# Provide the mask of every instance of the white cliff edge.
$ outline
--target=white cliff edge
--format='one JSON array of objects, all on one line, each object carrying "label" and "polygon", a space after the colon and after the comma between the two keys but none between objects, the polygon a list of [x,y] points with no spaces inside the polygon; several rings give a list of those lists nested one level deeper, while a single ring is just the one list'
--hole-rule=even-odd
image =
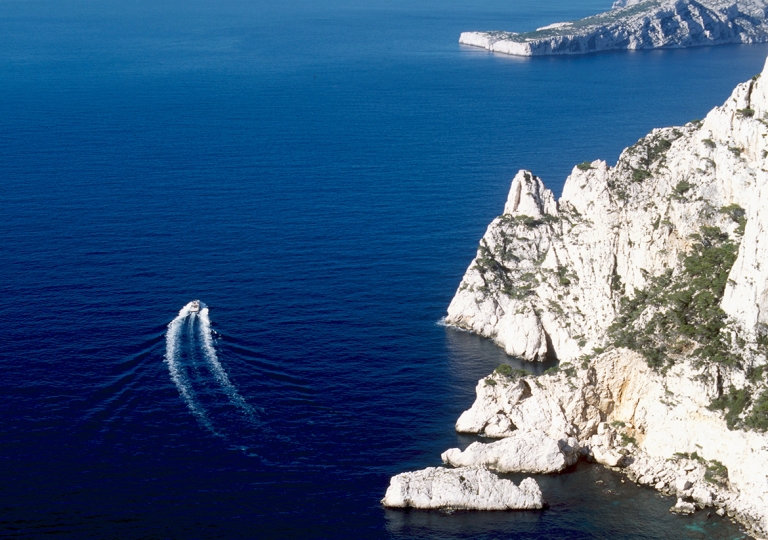
[{"label": "white cliff edge", "polygon": [[520,171],[513,180],[503,214],[490,224],[449,308],[446,323],[489,337],[511,354],[532,361],[558,357],[560,366],[537,378],[503,365],[476,385],[477,400],[456,422],[456,430],[501,440],[443,452],[447,466],[488,468],[501,472],[556,473],[581,458],[598,462],[677,499],[670,511],[686,514],[708,506],[743,523],[754,537],[768,537],[768,266],[768,123],[768,62],[762,74],[738,86],[723,106],[713,109],[705,119],[681,127],[657,129],[623,152],[614,168],[601,161],[579,164],[568,178],[559,201],[532,172]]},{"label": "white cliff edge", "polygon": [[768,41],[768,22],[766,18],[766,3],[762,0],[645,0],[618,0],[610,11],[576,21],[557,23],[540,28],[532,32],[521,33],[497,31],[491,32],[463,32],[458,40],[462,44],[480,47],[491,51],[520,56],[563,55],[581,54],[609,50],[626,49],[630,50],[664,48],[676,48],[735,43],[755,43]]}]

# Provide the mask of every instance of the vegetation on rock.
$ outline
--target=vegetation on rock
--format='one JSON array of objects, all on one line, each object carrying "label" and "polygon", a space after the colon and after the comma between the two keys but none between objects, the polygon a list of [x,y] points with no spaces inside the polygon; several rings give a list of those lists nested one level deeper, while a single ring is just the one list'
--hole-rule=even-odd
[{"label": "vegetation on rock", "polygon": [[705,474],[705,479],[710,482],[717,485],[724,486],[728,484],[728,469],[724,464],[717,460],[712,460],[708,462]]},{"label": "vegetation on rock", "polygon": [[508,378],[514,380],[531,375],[531,373],[523,369],[516,369],[507,364],[500,364],[495,370],[495,372]]},{"label": "vegetation on rock", "polygon": [[741,414],[748,405],[750,400],[749,392],[745,389],[737,389],[731,385],[727,394],[726,393],[712,401],[710,408],[713,410],[719,410],[724,412],[726,421],[729,429],[737,429],[741,424]]},{"label": "vegetation on rock", "polygon": [[748,108],[738,109],[737,112],[738,114],[745,117],[753,117],[755,113],[755,112],[752,108],[746,107]]},{"label": "vegetation on rock", "polygon": [[768,390],[764,390],[760,396],[755,400],[751,411],[748,416],[744,419],[744,424],[746,427],[760,431],[764,431],[768,430]]},{"label": "vegetation on rock", "polygon": [[738,363],[739,359],[730,352],[730,339],[724,331],[726,315],[720,306],[730,270],[736,260],[737,246],[718,227],[702,226],[699,233],[691,237],[695,241],[690,253],[683,261],[683,271],[676,276],[670,271],[651,279],[646,289],[635,292],[634,298],[622,298],[619,315],[609,330],[614,345],[638,351],[645,356],[650,366],[657,369],[669,368],[677,355],[692,354],[701,360],[731,365]]},{"label": "vegetation on rock", "polygon": [[738,235],[743,236],[746,224],[745,210],[736,204],[731,204],[720,209],[720,213],[728,215],[738,226],[735,232]]}]

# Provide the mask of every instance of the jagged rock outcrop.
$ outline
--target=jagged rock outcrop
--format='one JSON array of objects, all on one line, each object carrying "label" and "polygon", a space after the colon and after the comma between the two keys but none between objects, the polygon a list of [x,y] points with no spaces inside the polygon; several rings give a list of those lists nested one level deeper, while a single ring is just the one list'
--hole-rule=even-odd
[{"label": "jagged rock outcrop", "polygon": [[521,56],[580,54],[609,50],[628,49],[678,48],[733,43],[755,43],[768,41],[768,27],[766,4],[763,0],[648,0],[644,1],[618,0],[612,10],[576,21],[557,23],[540,28],[533,32],[521,33],[496,31],[490,32],[463,32],[458,41],[463,44],[480,47],[497,52]]},{"label": "jagged rock outcrop", "polygon": [[538,430],[523,431],[518,430],[512,432],[506,437],[497,442],[486,444],[475,442],[462,452],[459,448],[449,449],[441,455],[443,462],[453,467],[482,466],[503,473],[539,473],[543,474],[560,472],[577,461],[579,456],[579,450],[576,439],[559,441]]},{"label": "jagged rock outcrop", "polygon": [[492,221],[448,309],[447,323],[493,339],[511,355],[539,361],[551,355],[569,361],[606,344],[607,330],[620,313],[623,300],[649,287],[668,270],[682,276],[682,260],[696,243],[691,235],[700,234],[702,225],[720,228],[739,248],[723,292],[722,308],[745,340],[755,343],[768,327],[768,265],[760,263],[768,254],[768,216],[760,210],[768,205],[768,174],[766,170],[768,97],[763,77],[739,85],[728,101],[708,114],[704,121],[673,128],[658,129],[623,152],[614,168],[599,160],[574,167],[558,202],[534,174],[522,170],[513,180],[504,214]]},{"label": "jagged rock outcrop", "polygon": [[[515,461],[514,449],[527,447],[531,456],[551,454],[553,440],[559,448],[624,472],[633,480],[680,499],[673,511],[687,513],[710,505],[744,523],[755,536],[768,535],[768,261],[768,64],[762,74],[738,86],[725,104],[712,110],[705,119],[679,127],[658,129],[623,152],[614,168],[601,161],[583,162],[569,175],[559,201],[531,171],[515,175],[503,215],[491,222],[448,310],[446,322],[493,339],[511,354],[533,361],[558,356],[561,366],[539,377],[521,376],[506,365],[478,383],[476,401],[457,421],[456,430],[503,440],[488,444],[476,443],[463,452],[449,451],[447,463],[494,466]],[[510,457],[501,450],[507,446],[513,449]]]},{"label": "jagged rock outcrop", "polygon": [[[462,453],[452,449],[442,455],[447,463],[460,465],[471,464],[484,465],[503,472],[514,470],[519,448],[525,448],[529,462],[550,460],[557,447],[551,443],[558,441],[563,456],[570,456],[569,464],[581,455],[607,466],[621,469],[634,481],[680,498],[686,504],[676,506],[676,511],[687,512],[696,506],[721,508],[763,536],[768,529],[768,434],[752,431],[729,430],[721,414],[709,408],[711,397],[718,392],[716,380],[699,376],[709,368],[697,368],[685,363],[675,364],[665,375],[654,371],[640,353],[614,348],[581,365],[565,365],[541,376],[514,379],[495,373],[478,383],[476,403],[457,421],[457,430],[487,435],[487,426],[498,424],[501,415],[519,429],[499,435],[507,437],[489,444],[474,443]],[[530,391],[520,392],[520,386],[526,386]]]},{"label": "jagged rock outcrop", "polygon": [[419,471],[399,474],[392,478],[382,503],[385,507],[400,508],[475,510],[487,510],[542,509],[545,505],[542,493],[536,481],[531,478],[525,478],[518,487],[510,480],[502,479],[486,469],[477,467],[450,469],[432,467]]}]

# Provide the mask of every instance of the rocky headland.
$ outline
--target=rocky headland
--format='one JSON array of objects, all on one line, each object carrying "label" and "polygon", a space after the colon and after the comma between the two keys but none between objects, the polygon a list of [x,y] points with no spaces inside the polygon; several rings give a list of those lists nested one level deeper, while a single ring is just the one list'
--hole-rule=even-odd
[{"label": "rocky headland", "polygon": [[498,31],[461,33],[460,44],[482,47],[491,51],[520,56],[559,55],[583,54],[601,51],[625,49],[633,50],[663,48],[676,48],[736,43],[755,43],[768,41],[768,4],[763,0],[645,0],[618,0],[610,11],[575,21],[555,23],[530,32],[510,32]]},{"label": "rocky headland", "polygon": [[[456,430],[499,440],[443,452],[446,470],[465,477],[464,471],[556,473],[580,459],[597,462],[675,498],[673,512],[692,513],[703,507],[741,521],[753,536],[768,538],[768,220],[768,63],[762,74],[738,86],[724,105],[711,111],[704,120],[656,130],[625,150],[613,168],[602,161],[583,162],[572,170],[559,201],[531,171],[522,171],[514,177],[503,214],[490,224],[448,310],[447,323],[493,339],[510,354],[532,361],[557,357],[560,365],[537,377],[504,364],[477,384],[475,404],[457,420]],[[391,498],[388,490],[384,505],[402,506],[403,496]],[[425,473],[408,473],[413,491]],[[402,475],[394,478],[390,490],[401,493]],[[460,508],[473,507],[462,498]]]}]

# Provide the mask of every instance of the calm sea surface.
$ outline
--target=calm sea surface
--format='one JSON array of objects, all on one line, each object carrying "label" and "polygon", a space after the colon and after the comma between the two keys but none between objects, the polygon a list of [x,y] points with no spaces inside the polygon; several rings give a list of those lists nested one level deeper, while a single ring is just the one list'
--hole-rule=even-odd
[{"label": "calm sea surface", "polygon": [[[673,502],[599,468],[582,465],[564,475],[538,478],[552,507],[545,512],[442,513],[387,511],[378,504],[393,473],[438,465],[440,452],[472,441],[453,432],[456,417],[473,403],[475,382],[502,362],[520,365],[486,340],[438,325],[487,224],[502,210],[510,180],[519,168],[531,168],[557,192],[574,163],[601,158],[614,163],[620,151],[654,127],[685,123],[724,101],[735,84],[761,71],[768,45],[533,59],[502,57],[456,44],[461,30],[526,29],[602,11],[610,1],[521,0],[325,1],[4,0],[0,10],[0,536],[91,538],[634,538],[638,539],[739,538],[739,528],[704,514],[682,519],[666,512]],[[194,297],[208,305],[208,312],[176,317]]]}]

